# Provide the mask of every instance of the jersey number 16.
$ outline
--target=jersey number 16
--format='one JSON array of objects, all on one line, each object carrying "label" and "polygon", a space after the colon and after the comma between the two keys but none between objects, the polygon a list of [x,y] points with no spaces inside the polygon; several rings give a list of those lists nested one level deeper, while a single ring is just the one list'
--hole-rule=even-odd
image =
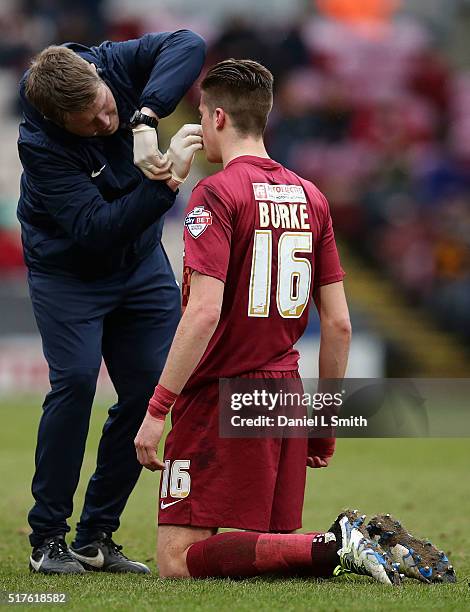
[{"label": "jersey number 16", "polygon": [[[284,318],[300,318],[309,302],[312,276],[312,265],[308,258],[296,256],[298,252],[312,253],[312,232],[283,232],[280,237],[278,243],[276,301],[279,314]],[[249,291],[248,310],[248,317],[268,317],[270,313],[270,308],[272,277],[272,230],[255,230]]]}]

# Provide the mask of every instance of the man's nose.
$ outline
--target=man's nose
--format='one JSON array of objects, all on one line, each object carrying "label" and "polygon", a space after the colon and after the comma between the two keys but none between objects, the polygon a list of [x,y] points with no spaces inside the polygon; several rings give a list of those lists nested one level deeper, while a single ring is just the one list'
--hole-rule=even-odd
[{"label": "man's nose", "polygon": [[104,113],[102,114],[97,115],[96,120],[98,124],[101,129],[106,129],[110,126],[111,122],[111,117],[107,114]]}]

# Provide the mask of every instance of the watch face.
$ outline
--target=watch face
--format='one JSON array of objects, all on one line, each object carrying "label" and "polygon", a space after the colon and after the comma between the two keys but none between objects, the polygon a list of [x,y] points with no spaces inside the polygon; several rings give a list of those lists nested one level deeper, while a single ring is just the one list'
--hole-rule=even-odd
[{"label": "watch face", "polygon": [[139,123],[141,113],[137,110],[133,113],[133,114],[130,119],[130,123],[131,127],[133,127]]}]

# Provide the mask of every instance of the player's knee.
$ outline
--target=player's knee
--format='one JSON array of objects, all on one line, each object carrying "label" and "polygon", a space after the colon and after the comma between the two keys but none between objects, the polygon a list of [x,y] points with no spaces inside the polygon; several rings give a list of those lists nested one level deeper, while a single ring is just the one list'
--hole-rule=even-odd
[{"label": "player's knee", "polygon": [[157,564],[160,578],[186,578],[190,577],[183,554],[174,554],[170,555],[166,554],[162,554],[159,558]]}]

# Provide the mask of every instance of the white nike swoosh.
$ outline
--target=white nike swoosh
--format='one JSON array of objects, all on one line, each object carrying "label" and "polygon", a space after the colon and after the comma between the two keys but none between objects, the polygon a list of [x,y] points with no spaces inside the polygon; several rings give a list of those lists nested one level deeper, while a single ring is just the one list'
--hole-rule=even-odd
[{"label": "white nike swoosh", "polygon": [[30,558],[30,562],[35,571],[39,571],[44,559],[44,553],[39,561],[35,561],[31,556]]},{"label": "white nike swoosh", "polygon": [[89,557],[79,554],[71,549],[69,550],[73,555],[76,558],[80,561],[94,567],[99,568],[103,567],[104,563],[104,556],[101,550],[98,550],[97,555],[93,557]]},{"label": "white nike swoosh", "polygon": [[162,501],[160,506],[162,510],[166,508],[182,501],[187,498],[181,498],[169,503],[166,503]]},{"label": "white nike swoosh", "polygon": [[92,171],[91,176],[93,178],[97,177],[103,170],[106,166],[106,164],[105,164],[97,171]]}]

